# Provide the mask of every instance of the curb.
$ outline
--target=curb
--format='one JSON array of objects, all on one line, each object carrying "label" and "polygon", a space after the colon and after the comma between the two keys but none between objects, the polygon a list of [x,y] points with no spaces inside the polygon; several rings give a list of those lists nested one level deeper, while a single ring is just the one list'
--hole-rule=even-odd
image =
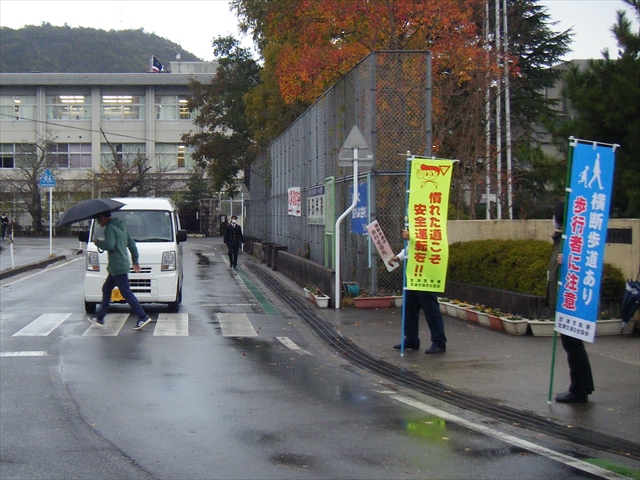
[{"label": "curb", "polygon": [[59,261],[65,260],[67,258],[66,255],[61,255],[53,257],[41,261],[35,262],[30,264],[17,267],[0,272],[0,280],[14,276],[31,270],[43,268]]}]

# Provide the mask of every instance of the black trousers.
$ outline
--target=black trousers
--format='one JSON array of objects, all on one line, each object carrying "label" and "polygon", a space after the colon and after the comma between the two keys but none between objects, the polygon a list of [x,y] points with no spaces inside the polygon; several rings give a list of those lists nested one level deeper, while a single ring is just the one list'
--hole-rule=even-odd
[{"label": "black trousers", "polygon": [[578,395],[588,395],[592,393],[594,388],[592,373],[587,353],[582,340],[569,336],[560,334],[563,348],[567,354],[567,358],[570,371],[570,382],[569,392]]},{"label": "black trousers", "polygon": [[237,267],[237,263],[239,247],[238,245],[234,246],[228,245],[228,254],[230,265],[230,267]]}]

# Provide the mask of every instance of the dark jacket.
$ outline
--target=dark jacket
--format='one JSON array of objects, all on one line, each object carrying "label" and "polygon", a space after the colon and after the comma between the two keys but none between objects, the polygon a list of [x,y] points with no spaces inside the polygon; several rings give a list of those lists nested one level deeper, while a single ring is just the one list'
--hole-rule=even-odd
[{"label": "dark jacket", "polygon": [[108,252],[108,265],[107,269],[110,274],[115,275],[127,274],[129,272],[131,265],[129,258],[129,252],[131,253],[131,257],[134,264],[138,263],[139,254],[135,242],[126,229],[123,223],[118,218],[112,218],[107,224],[105,228],[105,239],[96,241],[96,246],[101,249]]},{"label": "dark jacket", "polygon": [[225,232],[224,239],[224,243],[231,247],[238,247],[244,242],[244,238],[242,232],[242,228],[237,224],[235,225],[229,224]]}]

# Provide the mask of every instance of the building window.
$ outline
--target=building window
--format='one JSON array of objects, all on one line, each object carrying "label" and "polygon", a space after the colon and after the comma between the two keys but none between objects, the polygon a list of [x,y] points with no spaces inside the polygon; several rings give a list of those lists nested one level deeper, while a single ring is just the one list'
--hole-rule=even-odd
[{"label": "building window", "polygon": [[91,99],[89,95],[46,95],[46,114],[48,120],[63,120],[67,121],[80,120],[91,120]]},{"label": "building window", "polygon": [[191,120],[192,116],[187,106],[188,97],[183,95],[156,95],[155,100],[156,120]]},{"label": "building window", "polygon": [[35,95],[2,95],[0,98],[0,121],[32,120],[36,120],[36,99]]},{"label": "building window", "polygon": [[53,164],[59,168],[91,168],[92,164],[91,159],[91,144],[50,144],[47,149],[47,152]]},{"label": "building window", "polygon": [[191,168],[193,165],[193,160],[189,150],[185,145],[177,144],[164,144],[158,143],[155,147],[155,163],[156,167],[161,169],[176,168]]},{"label": "building window", "polygon": [[138,160],[146,158],[145,144],[130,143],[132,144],[101,144],[101,164],[103,168],[111,168],[116,162],[120,162],[125,165],[131,165]]},{"label": "building window", "polygon": [[6,169],[13,168],[28,167],[30,164],[29,160],[35,159],[35,146],[30,144],[0,144],[0,168]]},{"label": "building window", "polygon": [[101,106],[101,120],[141,120],[145,119],[145,97],[141,95],[113,95],[102,95]]}]

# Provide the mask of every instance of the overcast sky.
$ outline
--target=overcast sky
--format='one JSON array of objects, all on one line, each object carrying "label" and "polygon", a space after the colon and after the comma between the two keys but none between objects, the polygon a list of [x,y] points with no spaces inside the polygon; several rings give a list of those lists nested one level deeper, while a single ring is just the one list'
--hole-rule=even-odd
[{"label": "overcast sky", "polygon": [[[0,26],[20,28],[26,25],[39,25],[44,21],[56,26],[87,27],[108,30],[137,29],[142,28],[149,33],[154,33],[182,46],[186,50],[205,60],[213,60],[211,39],[220,35],[231,35],[242,40],[243,47],[252,48],[251,38],[242,38],[237,28],[237,19],[229,9],[228,0],[198,0],[146,1],[124,0],[100,1],[96,0],[78,1],[0,0]],[[613,58],[617,58],[617,45],[609,29],[616,22],[616,10],[629,11],[627,15],[634,23],[636,32],[638,28],[637,19],[628,6],[620,0],[543,0],[539,3],[547,7],[552,21],[560,22],[552,28],[559,32],[574,27],[572,50],[564,59],[601,58],[601,50],[608,48]],[[173,59],[159,59],[167,63]]]}]

